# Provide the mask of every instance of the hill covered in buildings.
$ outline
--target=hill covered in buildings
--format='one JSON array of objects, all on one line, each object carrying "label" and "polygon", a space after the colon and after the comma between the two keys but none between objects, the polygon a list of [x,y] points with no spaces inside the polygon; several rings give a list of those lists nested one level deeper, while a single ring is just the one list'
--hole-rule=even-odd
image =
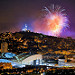
[{"label": "hill covered in buildings", "polygon": [[28,31],[19,31],[21,32],[10,33],[12,32],[1,33],[0,36],[0,52],[1,50],[2,46],[1,48],[1,43],[6,42],[8,45],[7,51],[10,52],[16,53],[17,54],[25,52],[40,53],[44,54],[48,53],[55,54],[64,54],[68,55],[71,54],[75,54],[75,39],[70,38],[70,37],[65,38],[61,38],[45,35],[44,35],[40,33],[36,33]]}]

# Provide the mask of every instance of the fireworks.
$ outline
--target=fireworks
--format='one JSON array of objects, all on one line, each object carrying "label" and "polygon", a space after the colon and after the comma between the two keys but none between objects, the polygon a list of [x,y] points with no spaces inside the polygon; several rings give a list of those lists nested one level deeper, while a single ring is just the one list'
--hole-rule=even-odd
[{"label": "fireworks", "polygon": [[68,27],[68,20],[66,16],[67,15],[62,12],[66,9],[61,9],[61,7],[60,6],[56,6],[52,5],[52,6],[48,8],[46,6],[43,10],[44,13],[45,11],[45,14],[43,16],[45,17],[40,20],[35,21],[35,23],[34,23],[37,28],[38,29],[34,29],[38,32],[43,32],[44,34],[44,32],[49,35],[54,36],[59,36],[62,31],[66,28]]}]

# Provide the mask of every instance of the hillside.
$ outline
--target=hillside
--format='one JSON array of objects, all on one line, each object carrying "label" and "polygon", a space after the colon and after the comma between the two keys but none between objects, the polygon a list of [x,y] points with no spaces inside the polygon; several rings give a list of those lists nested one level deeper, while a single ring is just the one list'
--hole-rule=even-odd
[{"label": "hillside", "polygon": [[61,54],[72,54],[70,53],[74,54],[75,50],[74,52],[75,48],[75,39],[69,38],[71,37],[65,38],[59,38],[51,36],[45,35],[38,33],[36,33],[28,31],[25,32],[21,31],[22,32],[17,32],[13,33],[9,32],[3,33],[0,34],[0,43],[5,42],[9,43],[8,44],[8,51],[11,52],[17,53],[26,52],[33,52],[34,54],[34,52],[46,54],[44,53],[51,53],[54,54],[52,53]]}]

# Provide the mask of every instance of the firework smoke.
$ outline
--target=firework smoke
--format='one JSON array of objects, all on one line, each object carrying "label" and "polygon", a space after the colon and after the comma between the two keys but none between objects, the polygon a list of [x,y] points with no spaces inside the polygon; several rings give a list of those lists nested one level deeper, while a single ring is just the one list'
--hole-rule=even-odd
[{"label": "firework smoke", "polygon": [[68,20],[66,16],[67,15],[63,13],[64,9],[60,9],[62,8],[60,6],[56,6],[52,5],[52,6],[48,8],[46,6],[43,10],[44,13],[43,18],[39,19],[36,20],[33,24],[34,28],[33,28],[35,32],[43,33],[48,35],[55,36],[60,36],[60,34],[64,29],[68,27]]}]

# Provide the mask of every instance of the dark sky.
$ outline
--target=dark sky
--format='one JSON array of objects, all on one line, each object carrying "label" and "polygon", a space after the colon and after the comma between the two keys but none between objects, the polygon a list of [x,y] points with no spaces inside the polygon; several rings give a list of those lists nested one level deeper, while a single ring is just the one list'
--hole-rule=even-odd
[{"label": "dark sky", "polygon": [[3,32],[12,31],[10,32],[20,31],[24,26],[24,24],[27,24],[29,29],[33,30],[32,29],[32,26],[31,25],[34,20],[39,16],[41,9],[45,6],[50,6],[52,4],[59,5],[66,9],[67,16],[69,20],[70,29],[69,27],[66,32],[67,33],[61,34],[62,37],[66,37],[69,36],[73,38],[75,38],[75,0],[0,0],[0,33]]}]

